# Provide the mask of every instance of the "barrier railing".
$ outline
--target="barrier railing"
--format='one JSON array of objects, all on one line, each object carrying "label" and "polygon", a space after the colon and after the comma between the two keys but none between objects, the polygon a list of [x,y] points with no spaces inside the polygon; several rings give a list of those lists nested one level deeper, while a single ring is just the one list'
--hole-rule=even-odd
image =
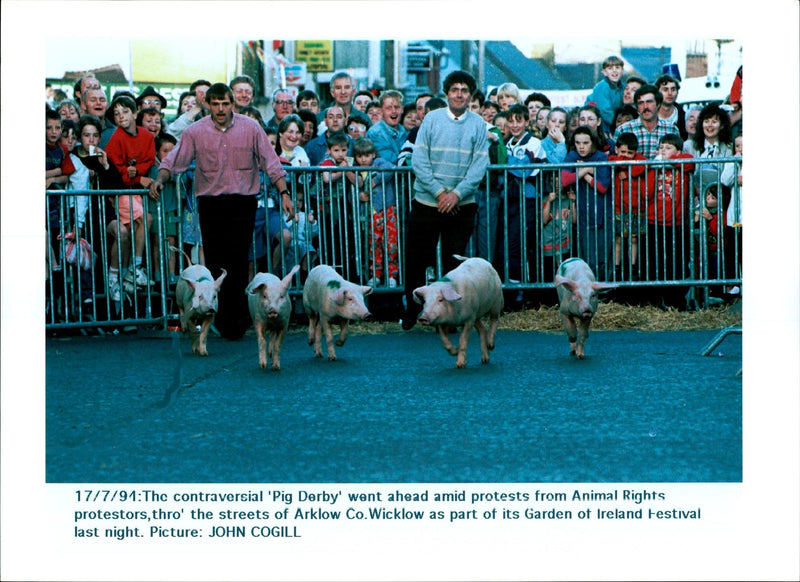
[{"label": "barrier railing", "polygon": [[[476,201],[479,207],[467,254],[492,260],[506,289],[552,289],[555,268],[567,256],[580,256],[592,266],[599,280],[613,282],[622,287],[671,287],[689,289],[696,307],[708,304],[709,287],[741,285],[740,189],[735,182],[741,168],[741,158],[728,158],[562,164],[514,164],[490,166]],[[175,314],[174,286],[185,259],[170,250],[172,246],[191,253],[195,262],[202,261],[202,247],[190,180],[183,175],[175,182],[176,205],[150,199],[146,190],[47,190],[47,328],[148,326],[165,327]],[[299,294],[306,271],[320,262],[337,267],[346,279],[372,285],[379,294],[404,290],[404,256],[407,216],[413,196],[413,172],[408,168],[366,168],[293,167],[286,170],[296,214],[285,217],[272,186],[262,188],[251,256],[254,271],[287,272],[295,264],[301,264],[301,273],[291,290]],[[69,262],[70,236],[80,224],[79,234],[89,244],[96,259],[88,270]],[[132,226],[125,220],[125,208],[137,201],[140,196],[143,217]],[[593,178],[571,183],[570,173],[592,170]],[[141,256],[141,275],[127,273]],[[732,223],[722,219],[730,205],[735,210]],[[432,266],[434,277],[441,275],[441,258]],[[270,219],[281,226],[279,232],[270,232]],[[636,168],[642,168],[642,178],[630,179]],[[119,269],[117,290],[113,286],[115,268]]]}]

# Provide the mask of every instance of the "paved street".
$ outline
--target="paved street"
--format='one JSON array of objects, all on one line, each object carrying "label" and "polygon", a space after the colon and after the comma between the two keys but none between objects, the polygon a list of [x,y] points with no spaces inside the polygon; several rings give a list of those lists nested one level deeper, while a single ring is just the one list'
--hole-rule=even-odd
[{"label": "paved street", "polygon": [[716,332],[677,332],[593,331],[587,343],[587,359],[582,362],[568,356],[568,342],[562,333],[499,331],[491,363],[481,366],[477,333],[471,337],[467,369],[457,370],[432,330],[418,327],[406,333],[399,331],[382,335],[352,334],[334,362],[315,358],[303,332],[291,331],[284,345],[281,372],[258,369],[254,332],[237,342],[210,338],[208,359],[192,355],[190,339],[143,335],[47,339],[47,481],[54,482],[682,482],[740,481],[742,477],[742,435],[741,336],[729,336],[710,358],[698,355]]}]

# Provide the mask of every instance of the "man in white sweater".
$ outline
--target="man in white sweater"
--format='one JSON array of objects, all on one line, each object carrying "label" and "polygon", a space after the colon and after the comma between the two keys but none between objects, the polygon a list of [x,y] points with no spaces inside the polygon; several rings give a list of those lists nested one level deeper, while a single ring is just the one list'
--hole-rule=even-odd
[{"label": "man in white sweater", "polygon": [[416,177],[406,240],[406,260],[405,283],[406,309],[402,319],[402,328],[409,331],[415,324],[421,307],[413,301],[413,290],[425,284],[425,274],[427,267],[436,265],[436,249],[440,239],[443,272],[448,272],[459,264],[452,254],[463,255],[473,230],[477,208],[476,196],[489,163],[486,125],[482,118],[469,110],[469,103],[476,89],[476,81],[470,74],[463,71],[454,71],[447,76],[443,84],[449,107],[432,111],[424,118],[416,139],[412,161],[413,169]]}]

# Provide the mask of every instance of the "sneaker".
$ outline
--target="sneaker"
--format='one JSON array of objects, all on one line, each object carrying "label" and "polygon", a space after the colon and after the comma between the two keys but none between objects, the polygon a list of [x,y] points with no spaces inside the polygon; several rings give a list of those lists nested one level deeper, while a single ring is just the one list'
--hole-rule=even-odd
[{"label": "sneaker", "polygon": [[114,280],[109,283],[109,292],[108,294],[110,299],[115,302],[119,302],[121,299],[121,291],[120,284],[118,280]]},{"label": "sneaker", "polygon": [[153,281],[148,278],[144,271],[141,267],[138,267],[134,269],[129,269],[124,278],[124,281],[134,284],[137,286],[146,286],[153,285]]}]

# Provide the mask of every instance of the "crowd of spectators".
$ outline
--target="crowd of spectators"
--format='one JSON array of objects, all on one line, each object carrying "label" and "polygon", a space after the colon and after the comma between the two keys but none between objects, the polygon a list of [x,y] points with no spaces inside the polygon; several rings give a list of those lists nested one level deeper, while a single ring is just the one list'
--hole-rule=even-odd
[{"label": "crowd of spectators", "polygon": [[[705,159],[742,156],[741,67],[727,102],[683,107],[678,103],[680,80],[665,73],[652,81],[624,74],[623,60],[611,56],[602,63],[603,79],[594,87],[583,106],[569,109],[553,105],[547,95],[536,90],[523,99],[517,85],[505,82],[487,95],[476,89],[468,106],[485,124],[490,164],[521,167],[486,172],[484,196],[478,196],[472,252],[493,262],[505,283],[550,281],[559,261],[576,254],[586,259],[602,280],[627,281],[688,278],[685,258],[692,232],[707,237],[709,277],[735,278],[741,240],[741,163],[713,163]],[[284,166],[358,168],[346,171],[327,170],[295,181],[294,206],[287,214],[276,190],[265,182],[266,196],[259,199],[249,271],[290,269],[296,261],[307,271],[317,261],[351,268],[357,236],[343,220],[344,209],[320,216],[320,208],[348,203],[344,192],[355,192],[353,203],[365,206],[370,225],[369,284],[393,287],[399,283],[397,176],[380,168],[412,165],[415,140],[428,112],[446,106],[441,94],[426,93],[407,103],[401,91],[361,92],[348,72],[333,75],[327,100],[311,90],[276,89],[271,96],[272,116],[266,122],[254,102],[256,83],[244,74],[229,81],[234,113],[256,119]],[[137,96],[122,90],[109,97],[91,73],[75,82],[73,96],[48,94],[46,109],[46,188],[86,190],[148,189],[185,130],[210,112],[204,97],[212,82],[199,78],[180,97],[175,117],[165,117],[167,100],[150,86]],[[107,264],[95,264],[94,275],[80,274],[81,299],[88,307],[99,292],[119,304],[127,294],[165,278],[173,284],[182,264],[171,252],[166,266],[159,265],[155,232],[165,233],[169,247],[177,244],[179,231],[186,250],[203,262],[203,238],[198,225],[194,168],[167,185],[158,202],[137,196],[80,197],[65,211],[63,197],[48,195],[48,289],[54,299],[62,286],[63,252],[58,252],[57,240],[87,238],[99,257],[108,257]],[[541,170],[541,164],[565,164],[551,171]],[[740,291],[730,285],[723,290],[729,295]],[[665,162],[646,167],[645,161]],[[609,161],[630,165],[602,165]]]}]

